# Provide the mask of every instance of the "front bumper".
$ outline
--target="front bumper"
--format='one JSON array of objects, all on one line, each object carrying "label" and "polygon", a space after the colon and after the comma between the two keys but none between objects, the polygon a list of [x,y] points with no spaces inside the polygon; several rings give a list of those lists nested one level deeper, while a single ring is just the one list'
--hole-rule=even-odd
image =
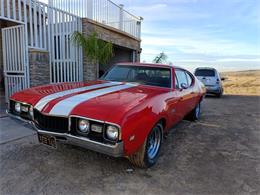
[{"label": "front bumper", "polygon": [[221,93],[221,87],[219,86],[206,86],[206,93],[211,94],[217,94]]},{"label": "front bumper", "polygon": [[32,125],[33,127],[37,132],[37,133],[42,134],[53,136],[55,137],[57,141],[67,144],[75,145],[101,153],[106,154],[110,156],[117,157],[123,157],[124,155],[124,148],[123,141],[113,144],[115,145],[110,144],[106,144],[94,141],[84,137],[75,136],[68,133],[59,133],[47,131],[37,128],[34,122],[29,120],[24,119],[18,116],[14,115],[7,111],[5,112],[12,118],[20,120],[24,122],[26,122]]}]

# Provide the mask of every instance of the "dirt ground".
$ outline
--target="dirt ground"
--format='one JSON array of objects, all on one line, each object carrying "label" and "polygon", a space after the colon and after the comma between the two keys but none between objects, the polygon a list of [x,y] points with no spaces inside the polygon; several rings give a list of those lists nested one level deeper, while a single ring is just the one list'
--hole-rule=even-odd
[{"label": "dirt ground", "polygon": [[159,160],[155,166],[149,169],[140,169],[132,166],[127,159],[117,159],[73,146],[60,145],[57,151],[38,144],[35,134],[21,139],[0,145],[1,152],[0,171],[0,194],[95,194],[222,194],[260,194],[260,96],[238,96],[226,95],[220,99],[208,96],[203,103],[203,114],[201,120],[196,122],[183,121],[175,127],[164,141]]}]

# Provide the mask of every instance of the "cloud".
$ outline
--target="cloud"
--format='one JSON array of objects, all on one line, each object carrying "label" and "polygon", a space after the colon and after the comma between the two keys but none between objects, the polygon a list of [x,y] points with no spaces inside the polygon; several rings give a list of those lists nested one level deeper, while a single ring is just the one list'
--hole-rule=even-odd
[{"label": "cloud", "polygon": [[[168,50],[176,50],[180,52],[186,53],[205,54],[231,55],[246,54],[258,54],[257,48],[246,43],[229,40],[219,39],[216,38],[212,39],[209,37],[190,37],[174,36],[174,38],[167,37],[153,36],[143,36],[142,47],[149,48],[149,47],[160,48],[165,51]],[[144,53],[146,52],[144,49]]]},{"label": "cloud", "polygon": [[142,16],[143,17],[145,21],[152,22],[165,21],[163,22],[170,21],[175,21],[181,19],[181,20],[198,19],[206,18],[210,16],[210,14],[208,13],[197,12],[197,11],[190,12],[186,9],[184,7],[178,6],[169,6],[169,1],[166,3],[158,3],[152,4],[151,2],[148,4],[142,5],[136,6],[138,5],[128,7],[128,9],[132,12]]}]

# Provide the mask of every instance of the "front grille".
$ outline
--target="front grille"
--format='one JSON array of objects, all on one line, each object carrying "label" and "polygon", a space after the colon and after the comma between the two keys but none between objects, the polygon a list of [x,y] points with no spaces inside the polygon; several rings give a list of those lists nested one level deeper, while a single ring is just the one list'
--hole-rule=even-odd
[{"label": "front grille", "polygon": [[34,120],[37,127],[42,130],[54,132],[61,133],[66,133],[68,130],[68,118],[64,117],[59,117],[55,116],[45,115],[38,111],[39,110],[34,109]]}]

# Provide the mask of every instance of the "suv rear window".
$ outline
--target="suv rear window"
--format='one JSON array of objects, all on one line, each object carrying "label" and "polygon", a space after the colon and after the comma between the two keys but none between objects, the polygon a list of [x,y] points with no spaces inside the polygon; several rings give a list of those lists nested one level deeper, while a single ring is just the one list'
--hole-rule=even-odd
[{"label": "suv rear window", "polygon": [[213,70],[203,69],[199,69],[195,71],[195,76],[203,76],[214,77],[215,75],[215,71]]}]

